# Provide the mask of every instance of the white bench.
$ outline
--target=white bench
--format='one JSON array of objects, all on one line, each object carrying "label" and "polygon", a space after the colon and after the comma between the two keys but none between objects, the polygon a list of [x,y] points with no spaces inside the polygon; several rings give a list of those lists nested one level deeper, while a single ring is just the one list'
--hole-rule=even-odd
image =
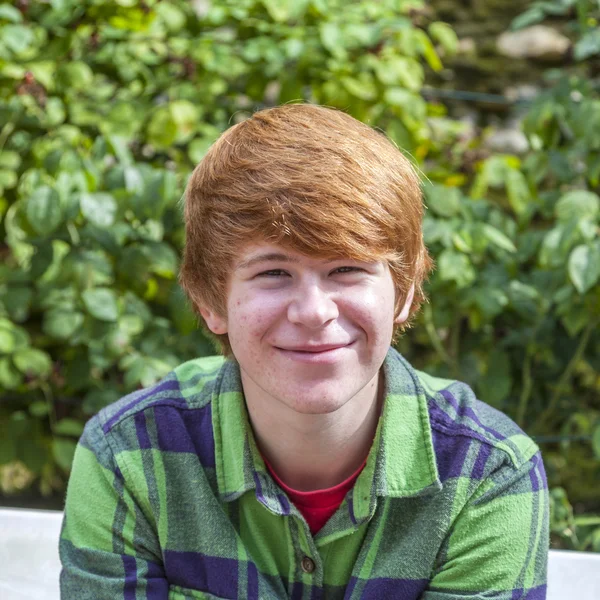
[{"label": "white bench", "polygon": [[[24,510],[18,509],[0,509],[0,599],[5,600],[59,600],[58,575],[60,571],[60,564],[58,554],[58,540],[63,513],[56,511]],[[549,562],[549,580],[547,600],[600,600],[600,554],[565,551],[550,551]]]}]

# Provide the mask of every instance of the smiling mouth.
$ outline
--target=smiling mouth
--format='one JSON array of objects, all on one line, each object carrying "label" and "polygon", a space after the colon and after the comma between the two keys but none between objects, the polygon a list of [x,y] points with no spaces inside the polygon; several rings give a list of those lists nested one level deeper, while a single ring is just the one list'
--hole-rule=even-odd
[{"label": "smiling mouth", "polygon": [[342,344],[333,344],[314,346],[305,346],[289,348],[279,347],[275,347],[279,350],[286,352],[292,352],[302,354],[310,355],[314,354],[315,355],[322,354],[350,346],[353,342]]}]

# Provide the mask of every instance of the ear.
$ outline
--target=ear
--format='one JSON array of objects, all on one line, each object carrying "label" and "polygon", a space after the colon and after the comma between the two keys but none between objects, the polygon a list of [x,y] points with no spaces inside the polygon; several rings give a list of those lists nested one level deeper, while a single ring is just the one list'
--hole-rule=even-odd
[{"label": "ear", "polygon": [[408,318],[410,310],[414,297],[415,290],[414,285],[412,285],[408,292],[404,305],[401,310],[399,314],[394,321],[397,324],[401,324],[405,322]]},{"label": "ear", "polygon": [[199,307],[199,311],[205,322],[210,331],[214,334],[219,335],[226,334],[228,330],[227,325],[227,321],[225,317],[223,317],[211,309],[204,307]]}]

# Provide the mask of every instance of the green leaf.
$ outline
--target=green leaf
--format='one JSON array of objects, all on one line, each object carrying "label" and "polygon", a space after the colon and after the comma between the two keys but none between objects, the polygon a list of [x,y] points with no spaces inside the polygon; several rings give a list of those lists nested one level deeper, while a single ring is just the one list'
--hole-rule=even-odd
[{"label": "green leaf", "polygon": [[541,296],[537,289],[533,286],[514,280],[510,282],[508,289],[508,295],[511,305],[518,314],[529,320],[537,314],[545,311],[547,304]]},{"label": "green leaf", "polygon": [[65,77],[69,86],[77,90],[88,90],[93,83],[94,77],[93,71],[85,62],[79,61],[72,61],[67,63],[62,67],[61,72]]},{"label": "green leaf", "polygon": [[148,125],[147,129],[148,141],[159,148],[167,148],[173,145],[177,137],[177,124],[171,112],[168,107],[160,107],[153,115]]},{"label": "green leaf", "polygon": [[133,163],[133,159],[126,138],[118,135],[111,135],[107,137],[109,144],[122,166],[127,167]]},{"label": "green leaf", "polygon": [[32,29],[23,25],[17,24],[12,25],[4,25],[0,31],[0,40],[9,50],[18,55],[27,49],[33,42],[35,38]]},{"label": "green leaf", "polygon": [[461,206],[461,199],[462,195],[459,189],[454,187],[448,187],[440,185],[426,185],[424,189],[426,196],[426,204],[435,213],[443,217],[451,217],[456,215],[460,212]]},{"label": "green leaf", "polygon": [[506,175],[506,186],[509,203],[516,215],[520,215],[524,213],[531,198],[531,194],[525,176],[519,171],[515,169],[509,169]]},{"label": "green leaf", "polygon": [[15,337],[10,329],[0,328],[0,352],[3,353],[8,354],[12,353],[15,348]]},{"label": "green leaf", "polygon": [[144,328],[144,322],[142,318],[138,315],[123,315],[119,320],[119,329],[125,332],[130,336],[135,336],[142,332]]},{"label": "green leaf", "polygon": [[[40,83],[48,90],[54,89],[57,63],[51,60],[43,60],[35,62],[28,63],[28,69],[33,75],[36,81]],[[58,101],[58,98],[51,98],[48,100]]]},{"label": "green leaf", "polygon": [[342,59],[346,57],[346,53],[343,34],[338,24],[331,22],[326,22],[321,24],[319,30],[321,42],[325,48],[333,55],[338,58]]},{"label": "green leaf", "polygon": [[2,298],[5,306],[11,318],[17,322],[22,322],[26,320],[28,316],[33,296],[33,291],[30,287],[15,285],[10,285]]},{"label": "green leaf", "polygon": [[419,100],[418,96],[409,90],[397,87],[387,88],[384,94],[384,98],[387,103],[393,106],[396,106],[404,109],[412,103]]},{"label": "green leaf", "polygon": [[52,362],[49,355],[45,352],[34,348],[25,348],[14,353],[13,358],[14,364],[21,373],[31,376],[41,377],[45,377],[49,375],[52,368]]},{"label": "green leaf", "polygon": [[433,71],[438,72],[442,70],[443,66],[439,57],[431,41],[425,32],[421,30],[415,30],[415,35],[419,45],[420,52],[423,56],[430,67]]},{"label": "green leaf", "polygon": [[59,438],[54,438],[52,444],[52,453],[55,460],[59,467],[66,471],[70,470],[77,445],[75,441],[69,439]]},{"label": "green leaf", "polygon": [[562,317],[561,321],[570,336],[573,337],[583,330],[585,326],[589,323],[589,318],[585,311],[578,310],[572,310]]},{"label": "green leaf", "polygon": [[571,281],[580,294],[586,293],[591,287],[595,285],[600,278],[600,250],[597,245],[579,245],[570,253],[568,264],[568,270]]},{"label": "green leaf", "polygon": [[137,134],[142,124],[139,107],[131,103],[125,103],[121,102],[112,106],[106,118],[100,125],[102,131],[109,137],[113,134],[117,134],[113,138],[118,136],[129,140]]},{"label": "green leaf", "polygon": [[[64,104],[60,98],[52,97],[47,100],[44,113],[45,115],[44,123],[47,128],[52,128],[64,122],[66,117],[66,112]],[[61,156],[57,156],[57,165],[59,157]],[[75,164],[73,161],[71,164]]]},{"label": "green leaf", "polygon": [[83,432],[84,426],[81,422],[74,419],[68,418],[63,418],[54,426],[53,431],[54,435],[59,435],[70,436],[79,438]]},{"label": "green leaf", "polygon": [[17,388],[22,384],[23,380],[22,376],[13,365],[11,360],[7,357],[3,358],[0,358],[0,388],[12,390]]},{"label": "green leaf", "polygon": [[503,289],[491,287],[483,287],[474,290],[469,294],[480,314],[482,314],[486,321],[491,320],[503,311],[508,302],[508,298]]},{"label": "green leaf", "polygon": [[566,265],[570,251],[579,238],[577,234],[577,226],[574,227],[572,222],[560,223],[557,226],[549,230],[544,236],[538,257],[540,265],[544,267],[557,267]]},{"label": "green leaf", "polygon": [[430,37],[441,44],[441,45],[448,54],[452,55],[456,53],[458,46],[458,38],[451,26],[446,23],[440,22],[434,22],[429,25],[428,30]]},{"label": "green leaf", "polygon": [[423,68],[418,61],[407,57],[398,57],[396,61],[398,81],[411,91],[416,92],[420,91],[423,85],[424,73]]},{"label": "green leaf", "polygon": [[149,270],[163,277],[171,279],[176,277],[179,263],[179,256],[168,244],[160,243],[147,243],[142,246],[143,254],[149,259]]},{"label": "green leaf", "polygon": [[90,194],[84,194],[81,196],[80,203],[82,214],[88,221],[98,227],[105,228],[112,226],[114,223],[117,210],[117,204],[114,198],[109,193],[94,193]]},{"label": "green leaf", "polygon": [[473,250],[472,242],[473,242],[471,233],[467,230],[461,230],[463,231],[454,232],[452,235],[452,241],[456,249],[466,254],[470,254]]},{"label": "green leaf", "polygon": [[83,323],[84,317],[82,313],[78,312],[68,312],[59,310],[51,310],[45,313],[42,327],[44,332],[51,337],[58,339],[68,339],[79,330]]},{"label": "green leaf", "polygon": [[584,34],[582,38],[575,43],[574,52],[574,56],[576,60],[583,60],[600,53],[600,31],[597,27]]},{"label": "green leaf", "polygon": [[506,235],[496,228],[488,224],[483,224],[482,228],[488,240],[495,245],[500,248],[507,251],[512,253],[516,252],[516,248],[512,241]]},{"label": "green leaf", "polygon": [[92,288],[83,292],[82,297],[85,306],[90,315],[102,321],[114,322],[118,319],[119,313],[116,293],[111,288]]},{"label": "green leaf", "polygon": [[18,23],[22,22],[23,18],[21,13],[18,9],[14,7],[9,4],[0,4],[0,19],[10,21],[14,23]]},{"label": "green leaf", "polygon": [[30,275],[34,281],[35,280],[40,279],[52,264],[54,259],[54,246],[52,241],[48,240],[36,247],[36,251],[31,260],[30,269]]},{"label": "green leaf", "polygon": [[0,190],[5,189],[10,189],[14,187],[17,183],[18,179],[17,174],[13,171],[4,169],[0,169]]},{"label": "green leaf", "polygon": [[17,170],[21,163],[21,159],[20,155],[16,152],[12,151],[5,151],[0,152],[0,168],[5,169],[12,170]]},{"label": "green leaf", "polygon": [[354,96],[363,100],[370,101],[374,100],[377,95],[377,90],[370,75],[367,72],[357,78],[353,77],[341,77],[340,82],[347,91]]},{"label": "green leaf", "polygon": [[[173,366],[162,360],[144,356],[138,355],[131,358],[125,366],[121,360],[120,367],[126,371],[125,378],[125,385],[130,388],[140,384],[144,387],[151,386],[169,373]],[[124,357],[128,359],[131,357]]]},{"label": "green leaf", "polygon": [[10,353],[28,346],[30,341],[29,336],[26,330],[16,325],[9,320],[4,318],[0,318],[0,352]]},{"label": "green leaf", "polygon": [[400,85],[412,91],[419,91],[422,87],[424,75],[423,68],[419,62],[413,58],[401,56],[393,56],[383,60],[377,60],[374,64],[374,68],[378,79],[386,86],[395,86]]},{"label": "green leaf", "polygon": [[130,348],[131,338],[127,331],[118,328],[114,328],[104,336],[104,347],[110,357],[119,357],[128,352]]},{"label": "green leaf", "polygon": [[555,209],[555,213],[558,219],[564,221],[574,218],[579,219],[585,218],[596,219],[600,213],[600,199],[598,195],[592,192],[585,190],[573,190],[563,195],[557,203]]},{"label": "green leaf", "polygon": [[441,281],[454,281],[460,289],[469,286],[476,278],[476,273],[469,259],[465,254],[457,252],[451,249],[445,249],[438,258],[438,270]]},{"label": "green leaf", "polygon": [[28,408],[30,415],[34,417],[39,419],[44,418],[48,415],[49,411],[48,402],[42,400],[38,400],[31,403]]},{"label": "green leaf", "polygon": [[186,23],[186,14],[176,6],[170,3],[165,2],[157,3],[154,8],[159,19],[163,22],[170,33],[176,33],[183,29]]},{"label": "green leaf", "polygon": [[45,185],[35,189],[26,201],[25,208],[25,212],[29,223],[36,232],[41,235],[46,236],[53,232],[62,222],[63,216],[58,193],[53,189]]},{"label": "green leaf", "polygon": [[266,9],[272,19],[276,22],[284,22],[289,19],[294,2],[299,0],[261,0],[261,2]]},{"label": "green leaf", "polygon": [[511,25],[511,29],[514,30],[522,29],[529,26],[543,21],[546,15],[543,9],[539,6],[534,6],[518,16],[512,21]]},{"label": "green leaf", "polygon": [[188,141],[196,132],[200,123],[200,112],[197,106],[191,102],[186,100],[179,100],[170,103],[169,110],[176,127],[176,131],[175,142],[180,143]]}]

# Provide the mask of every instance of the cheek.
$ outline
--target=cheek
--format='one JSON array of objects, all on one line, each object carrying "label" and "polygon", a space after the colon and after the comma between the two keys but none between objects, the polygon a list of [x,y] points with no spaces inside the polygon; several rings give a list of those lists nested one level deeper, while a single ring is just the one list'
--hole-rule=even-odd
[{"label": "cheek", "polygon": [[229,314],[229,321],[230,337],[234,341],[238,341],[247,344],[264,335],[265,331],[273,320],[273,312],[266,303],[257,300],[251,301],[236,300],[230,307]]},{"label": "cheek", "polygon": [[388,344],[393,331],[394,309],[395,298],[393,287],[386,287],[382,288],[377,288],[369,291],[368,293],[362,294],[358,302],[354,304],[354,313],[364,328],[373,340],[381,340]]},{"label": "cheek", "polygon": [[394,312],[395,297],[393,288],[386,288],[379,288],[371,289],[359,295],[354,303],[359,311],[364,315],[366,319],[374,323],[379,323],[388,319]]}]

